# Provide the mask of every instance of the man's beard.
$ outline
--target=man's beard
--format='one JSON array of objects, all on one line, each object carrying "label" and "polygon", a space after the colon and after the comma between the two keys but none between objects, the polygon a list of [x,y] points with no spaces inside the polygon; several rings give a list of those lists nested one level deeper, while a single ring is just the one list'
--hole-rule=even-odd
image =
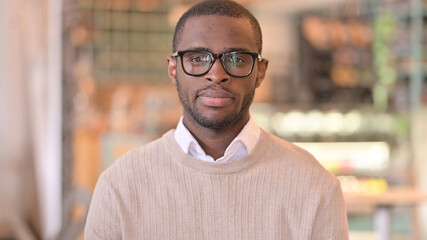
[{"label": "man's beard", "polygon": [[[251,92],[250,92],[244,96],[241,108],[240,108],[236,114],[230,114],[222,118],[210,118],[203,114],[200,110],[196,105],[191,106],[188,96],[184,96],[182,92],[180,84],[178,78],[176,82],[179,98],[183,107],[185,111],[189,113],[194,120],[200,125],[206,128],[217,130],[225,129],[243,117],[244,114],[248,111],[251,104],[254,98],[255,90],[255,85],[254,87]],[[221,89],[230,93],[234,95],[232,91],[224,86],[218,85]],[[208,89],[212,87],[207,87],[205,88],[196,90],[194,91],[199,92]]]}]

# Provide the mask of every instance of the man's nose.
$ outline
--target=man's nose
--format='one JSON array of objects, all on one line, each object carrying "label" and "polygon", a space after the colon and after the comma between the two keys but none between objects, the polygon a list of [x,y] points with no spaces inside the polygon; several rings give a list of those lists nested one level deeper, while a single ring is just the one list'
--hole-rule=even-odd
[{"label": "man's nose", "polygon": [[218,84],[222,82],[224,83],[228,81],[229,81],[230,76],[225,70],[222,64],[220,59],[216,59],[212,67],[209,72],[205,75],[205,79],[209,81],[214,82]]}]

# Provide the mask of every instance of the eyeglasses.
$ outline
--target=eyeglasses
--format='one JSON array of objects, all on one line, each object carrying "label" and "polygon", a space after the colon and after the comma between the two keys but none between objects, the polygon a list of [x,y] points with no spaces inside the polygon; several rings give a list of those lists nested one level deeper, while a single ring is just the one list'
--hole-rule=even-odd
[{"label": "eyeglasses", "polygon": [[172,54],[172,57],[180,57],[183,70],[187,75],[194,76],[200,76],[204,75],[209,72],[217,58],[220,60],[224,69],[230,76],[237,77],[244,77],[248,76],[252,73],[253,69],[256,59],[263,60],[260,54],[252,52],[239,51],[234,52],[230,52],[219,54],[215,54],[210,52],[204,51],[198,51],[190,50],[186,51],[178,51]]}]

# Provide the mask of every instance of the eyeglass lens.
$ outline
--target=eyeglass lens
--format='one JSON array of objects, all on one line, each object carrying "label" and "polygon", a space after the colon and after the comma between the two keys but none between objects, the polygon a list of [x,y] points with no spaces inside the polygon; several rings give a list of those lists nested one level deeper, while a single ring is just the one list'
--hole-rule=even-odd
[{"label": "eyeglass lens", "polygon": [[[251,72],[254,61],[253,57],[249,54],[245,53],[225,53],[221,60],[224,67],[227,72],[232,75],[237,76],[246,76]],[[206,52],[186,52],[182,57],[184,70],[188,73],[194,75],[201,75],[207,73],[210,69],[213,62],[213,56]]]}]

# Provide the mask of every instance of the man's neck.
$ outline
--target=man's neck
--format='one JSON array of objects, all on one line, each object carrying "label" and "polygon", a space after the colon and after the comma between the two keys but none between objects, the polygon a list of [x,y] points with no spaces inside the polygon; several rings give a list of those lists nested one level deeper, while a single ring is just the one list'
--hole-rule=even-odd
[{"label": "man's neck", "polygon": [[249,120],[249,116],[238,120],[230,126],[226,128],[218,130],[204,127],[195,122],[191,117],[184,117],[183,122],[186,127],[191,133],[197,141],[207,155],[211,156],[212,158],[217,159],[223,156],[227,148],[230,144],[237,136]]}]

